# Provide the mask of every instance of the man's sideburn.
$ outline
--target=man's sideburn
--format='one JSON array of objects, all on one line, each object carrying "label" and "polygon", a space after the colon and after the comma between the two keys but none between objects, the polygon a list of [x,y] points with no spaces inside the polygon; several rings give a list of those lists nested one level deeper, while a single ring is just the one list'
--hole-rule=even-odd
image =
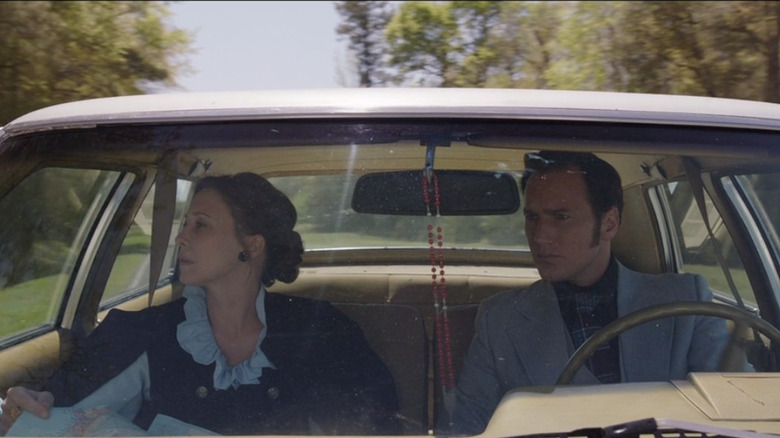
[{"label": "man's sideburn", "polygon": [[596,212],[591,204],[591,209],[593,210],[593,214],[595,219],[594,228],[592,234],[592,238],[590,248],[594,248],[599,245],[601,234],[601,223],[606,216],[607,213],[600,213],[600,214]]}]

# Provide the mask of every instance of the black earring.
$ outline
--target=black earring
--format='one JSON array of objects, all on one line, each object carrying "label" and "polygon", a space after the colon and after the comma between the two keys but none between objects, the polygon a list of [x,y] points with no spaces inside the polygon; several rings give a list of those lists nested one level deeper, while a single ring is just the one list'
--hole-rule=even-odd
[{"label": "black earring", "polygon": [[245,251],[241,251],[238,256],[238,258],[241,262],[245,262],[249,260],[249,256],[247,252]]}]

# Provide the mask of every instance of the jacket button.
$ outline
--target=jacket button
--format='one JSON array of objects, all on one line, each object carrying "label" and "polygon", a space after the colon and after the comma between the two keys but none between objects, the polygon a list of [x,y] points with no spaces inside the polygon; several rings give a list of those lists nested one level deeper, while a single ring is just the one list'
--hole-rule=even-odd
[{"label": "jacket button", "polygon": [[208,392],[207,388],[203,386],[199,386],[196,390],[196,395],[197,397],[202,399],[207,397],[208,393]]},{"label": "jacket button", "polygon": [[279,389],[276,387],[270,387],[267,391],[267,396],[271,399],[276,399],[279,397],[280,393]]}]

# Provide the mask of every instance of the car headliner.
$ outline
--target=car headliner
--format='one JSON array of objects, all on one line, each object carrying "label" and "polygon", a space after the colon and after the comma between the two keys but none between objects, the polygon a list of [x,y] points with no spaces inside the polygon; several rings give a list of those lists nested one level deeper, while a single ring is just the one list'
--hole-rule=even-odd
[{"label": "car headliner", "polygon": [[665,96],[635,93],[513,89],[374,88],[346,88],[338,89],[233,91],[225,92],[192,92],[100,98],[56,105],[32,112],[13,121],[2,129],[9,135],[45,130],[115,124],[281,119],[325,119],[341,117],[450,118],[523,119],[645,123],[750,128],[780,130],[780,106],[774,104],[730,99],[687,96]]}]

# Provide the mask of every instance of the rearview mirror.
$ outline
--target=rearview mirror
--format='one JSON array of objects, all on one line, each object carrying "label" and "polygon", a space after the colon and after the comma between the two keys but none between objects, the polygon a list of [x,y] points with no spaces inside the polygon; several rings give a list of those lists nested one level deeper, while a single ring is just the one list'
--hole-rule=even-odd
[{"label": "rearview mirror", "polygon": [[[496,172],[456,170],[440,170],[435,172],[438,182],[440,201],[440,214],[444,216],[467,215],[493,215],[510,214],[516,212],[520,206],[518,183],[510,173]],[[360,213],[399,215],[426,215],[428,211],[425,204],[423,178],[423,170],[373,173],[361,176],[356,183],[352,199],[352,208]],[[429,183],[429,199],[434,200],[434,183]]]}]

